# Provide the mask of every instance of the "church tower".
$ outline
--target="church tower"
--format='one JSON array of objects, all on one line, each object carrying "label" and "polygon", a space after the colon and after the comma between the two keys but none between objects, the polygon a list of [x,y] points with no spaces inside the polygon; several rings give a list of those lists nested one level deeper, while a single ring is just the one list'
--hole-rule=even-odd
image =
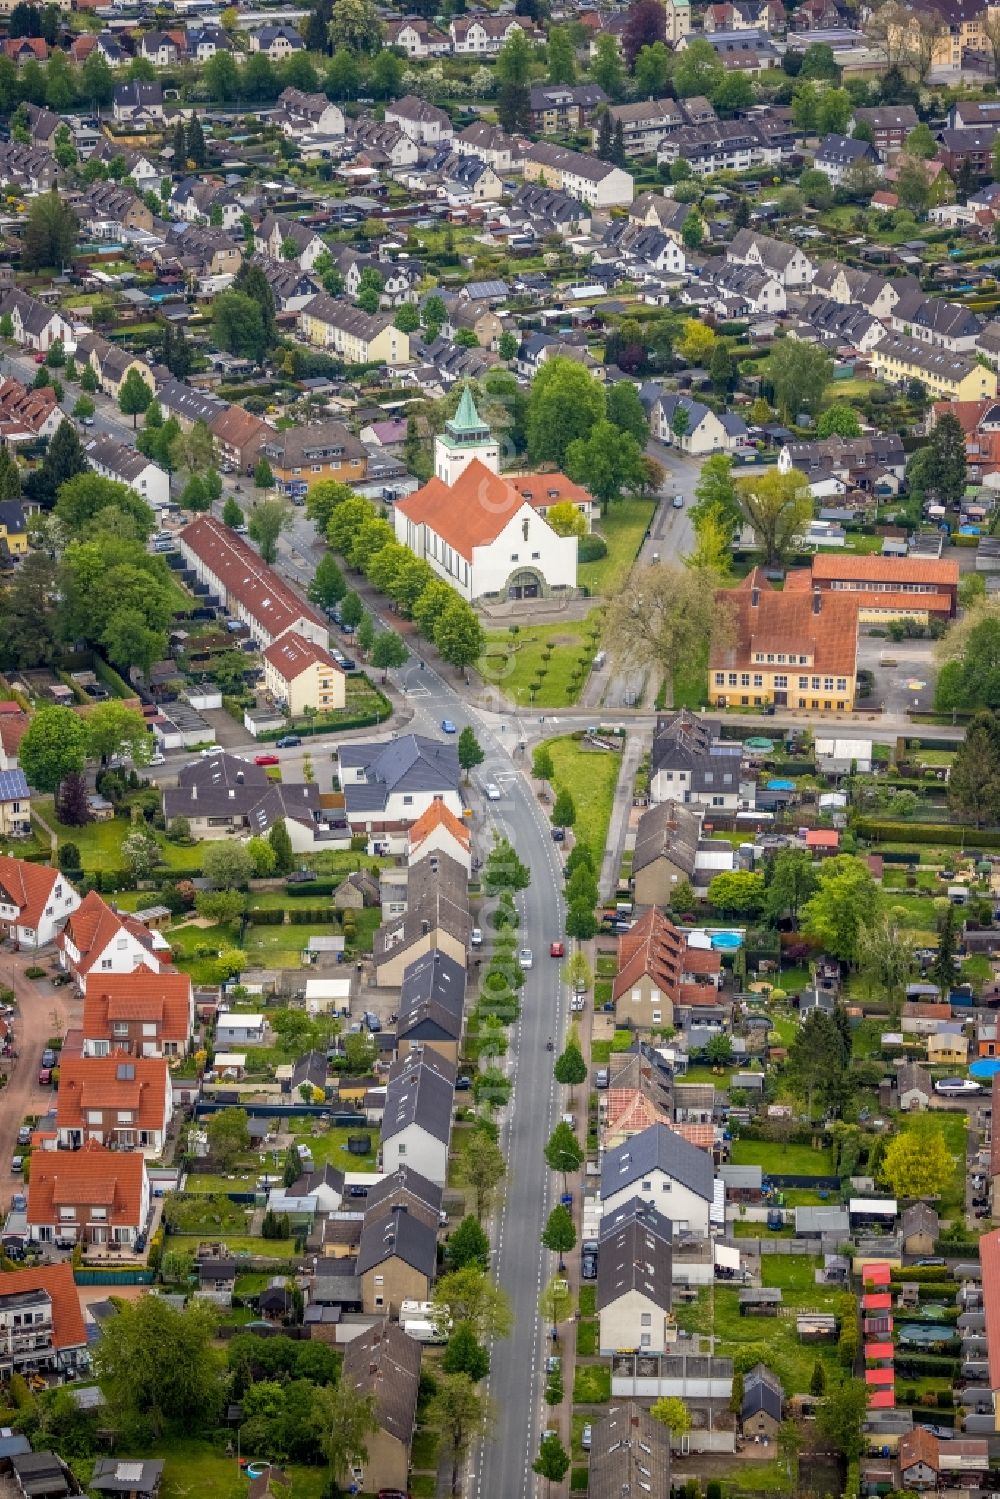
[{"label": "church tower", "polygon": [[446,422],[445,431],[434,440],[434,475],[449,486],[453,486],[459,477],[475,458],[493,473],[499,473],[499,445],[477,412],[468,384],[466,384],[454,416]]}]

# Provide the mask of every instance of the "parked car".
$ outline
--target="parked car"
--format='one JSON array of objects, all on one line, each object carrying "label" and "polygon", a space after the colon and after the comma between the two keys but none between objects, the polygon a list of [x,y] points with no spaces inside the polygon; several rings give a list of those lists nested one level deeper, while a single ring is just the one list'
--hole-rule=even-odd
[{"label": "parked car", "polygon": [[32,1131],[30,1126],[26,1125],[22,1125],[18,1130],[17,1137],[17,1144],[25,1146],[30,1145]]},{"label": "parked car", "polygon": [[597,1069],[595,1080],[595,1087],[599,1090],[604,1090],[608,1088],[610,1083],[610,1072],[608,1067],[602,1067]]},{"label": "parked car", "polygon": [[341,653],[339,664],[345,672],[352,672],[358,669],[355,659]]},{"label": "parked car", "polygon": [[148,764],[151,767],[156,767],[166,765],[166,757],[162,752],[156,751],[150,757]]},{"label": "parked car", "polygon": [[11,1168],[12,1174],[21,1174],[23,1167],[23,1158],[20,1154],[15,1154],[12,1159],[12,1164]]},{"label": "parked car", "polygon": [[15,1192],[11,1198],[11,1210],[15,1212],[26,1211],[27,1199],[26,1194],[19,1192]]},{"label": "parked car", "polygon": [[454,722],[446,718],[441,721],[441,728],[444,733],[450,735],[454,735],[457,731]]},{"label": "parked car", "polygon": [[258,766],[265,767],[276,766],[280,764],[280,757],[272,753],[266,753],[255,756],[254,763]]},{"label": "parked car", "polygon": [[302,742],[301,737],[297,735],[292,734],[283,736],[276,740],[276,748],[288,748],[300,746]]},{"label": "parked car", "polygon": [[565,830],[560,827],[553,827],[551,830],[551,837],[554,842],[561,843],[565,841]]},{"label": "parked car", "polygon": [[364,1021],[367,1028],[372,1034],[381,1032],[382,1026],[381,1020],[375,1012],[368,1010],[364,1012]]},{"label": "parked car", "polygon": [[483,933],[481,928],[477,926],[472,929],[470,936],[470,946],[474,947],[478,947],[482,946],[483,940]]},{"label": "parked car", "polygon": [[525,947],[520,950],[519,957],[519,964],[522,969],[527,970],[533,968],[533,954],[530,948]]},{"label": "parked car", "polygon": [[684,496],[677,492],[673,497],[672,504],[674,509],[681,509],[684,505]]},{"label": "parked car", "polygon": [[39,1069],[38,1078],[38,1082],[40,1086],[50,1086],[52,1079],[52,1070],[46,1066]]},{"label": "parked car", "polygon": [[50,1068],[56,1065],[57,1057],[55,1052],[52,1048],[46,1047],[43,1051],[41,1059],[41,1066]]},{"label": "parked car", "polygon": [[585,1007],[585,999],[584,995],[580,993],[575,993],[571,1001],[571,1012],[575,1013],[579,1013],[583,1011]]},{"label": "parked car", "polygon": [[589,1422],[583,1426],[581,1434],[581,1446],[583,1450],[589,1452],[592,1445],[592,1424]]}]

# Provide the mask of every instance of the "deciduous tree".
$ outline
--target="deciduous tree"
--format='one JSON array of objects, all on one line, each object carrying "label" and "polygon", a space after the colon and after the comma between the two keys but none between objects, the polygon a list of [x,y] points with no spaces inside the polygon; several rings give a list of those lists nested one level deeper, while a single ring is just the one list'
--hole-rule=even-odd
[{"label": "deciduous tree", "polygon": [[528,445],[531,458],[534,462],[550,461],[559,467],[564,464],[567,449],[576,439],[586,439],[593,428],[605,416],[605,395],[602,387],[582,365],[573,360],[558,357],[546,360],[533,379],[528,404]]},{"label": "deciduous tree", "polygon": [[277,554],[277,546],[278,538],[282,532],[290,527],[292,520],[292,509],[286,500],[277,497],[258,501],[251,512],[248,527],[250,536],[257,542],[263,560],[268,563],[273,563]]},{"label": "deciduous tree", "polygon": [[84,721],[70,709],[54,706],[37,709],[19,746],[19,760],[30,786],[40,792],[53,794],[66,776],[82,771],[86,760],[87,734]]},{"label": "deciduous tree", "polygon": [[220,1377],[219,1358],[212,1345],[217,1321],[217,1310],[204,1301],[194,1300],[182,1309],[175,1309],[165,1297],[145,1296],[134,1302],[123,1302],[94,1352],[95,1371],[109,1403],[121,1421],[148,1423],[158,1436],[169,1430],[184,1433],[213,1421],[220,1411],[225,1387]]},{"label": "deciduous tree", "polygon": [[753,477],[738,481],[736,487],[741,510],[750,525],[766,566],[771,567],[781,564],[793,548],[794,542],[812,517],[813,506],[806,476],[794,468],[784,474],[774,467]]},{"label": "deciduous tree", "polygon": [[666,705],[671,705],[674,672],[678,664],[702,660],[714,635],[721,645],[733,629],[730,614],[718,604],[711,576],[666,563],[637,566],[605,609],[605,642],[619,669],[656,669],[664,677]]}]

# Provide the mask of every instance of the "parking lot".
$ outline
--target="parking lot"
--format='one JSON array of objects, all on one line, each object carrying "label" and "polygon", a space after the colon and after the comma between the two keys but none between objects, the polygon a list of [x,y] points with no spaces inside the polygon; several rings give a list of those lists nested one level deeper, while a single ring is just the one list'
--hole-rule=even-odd
[{"label": "parking lot", "polygon": [[926,639],[912,639],[897,643],[887,639],[861,634],[858,644],[858,669],[871,671],[876,679],[873,691],[869,698],[859,699],[859,710],[863,712],[866,706],[890,715],[897,715],[914,711],[928,711],[932,710],[936,669],[933,641]]}]

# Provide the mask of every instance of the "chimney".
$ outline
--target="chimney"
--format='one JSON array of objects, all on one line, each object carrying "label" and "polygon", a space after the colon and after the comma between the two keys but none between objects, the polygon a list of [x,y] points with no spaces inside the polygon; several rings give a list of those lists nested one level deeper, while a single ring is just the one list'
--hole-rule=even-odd
[{"label": "chimney", "polygon": [[421,926],[422,934],[427,935],[430,930],[430,922],[426,919],[422,919]]},{"label": "chimney", "polygon": [[812,606],[812,612],[814,616],[818,616],[821,612],[821,591],[817,589],[813,591]]},{"label": "chimney", "polygon": [[751,588],[750,599],[751,607],[755,608],[759,606],[760,598],[760,591],[759,587],[755,586]]}]

